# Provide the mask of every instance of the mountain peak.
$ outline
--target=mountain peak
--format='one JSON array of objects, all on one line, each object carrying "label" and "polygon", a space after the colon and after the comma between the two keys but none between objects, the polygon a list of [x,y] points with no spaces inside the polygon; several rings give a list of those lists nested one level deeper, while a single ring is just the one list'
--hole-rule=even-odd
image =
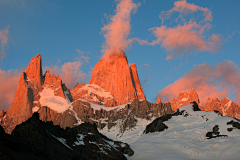
[{"label": "mountain peak", "polygon": [[138,99],[145,100],[144,92],[143,92],[138,76],[136,66],[137,65],[133,64],[129,67],[127,59],[124,52],[120,53],[122,54],[116,53],[114,53],[107,57],[100,60],[95,66],[93,70],[91,79],[89,84],[95,84],[97,85],[106,91],[110,92],[112,96],[116,99],[118,105],[129,103],[135,99]]},{"label": "mountain peak", "polygon": [[208,99],[205,106],[205,111],[212,111],[216,110],[220,112],[223,116],[227,116],[235,118],[240,119],[240,106],[235,103],[229,99],[225,97],[222,97],[224,98],[219,100],[218,98],[212,99],[213,98],[208,98]]},{"label": "mountain peak", "polygon": [[175,100],[175,99],[172,100],[171,105],[172,109],[175,111],[179,108],[185,105],[187,105],[194,101],[198,104],[200,104],[200,101],[197,93],[195,89],[193,88],[189,90],[184,92],[179,93],[179,97]]},{"label": "mountain peak", "polygon": [[36,88],[39,90],[41,89],[41,86],[43,83],[42,75],[43,77],[42,70],[42,60],[40,55],[38,54],[37,56],[32,58],[26,70],[24,71],[29,79],[30,79],[32,83],[35,87]]},{"label": "mountain peak", "polygon": [[155,103],[157,104],[161,103],[161,98],[159,96],[158,99]]}]

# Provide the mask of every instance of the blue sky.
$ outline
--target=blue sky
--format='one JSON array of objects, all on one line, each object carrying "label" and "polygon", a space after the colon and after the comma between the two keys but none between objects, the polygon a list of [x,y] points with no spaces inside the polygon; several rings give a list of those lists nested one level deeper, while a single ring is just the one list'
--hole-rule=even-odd
[{"label": "blue sky", "polygon": [[[0,61],[0,69],[5,72],[23,69],[26,68],[32,57],[38,54],[42,56],[43,67],[51,67],[56,66],[60,68],[64,63],[73,62],[80,58],[76,49],[81,51],[90,58],[88,63],[83,60],[79,70],[88,75],[97,62],[101,59],[102,55],[101,50],[105,40],[101,30],[103,26],[109,23],[110,16],[115,14],[114,10],[119,1],[107,0],[100,1],[96,0],[83,1],[45,0],[40,1],[34,0],[4,0],[0,2],[0,31],[9,26],[9,30],[8,41],[4,50],[7,56]],[[222,45],[216,54],[209,51],[199,51],[193,50],[191,54],[184,52],[182,56],[177,56],[172,59],[166,60],[167,56],[171,54],[166,48],[160,44],[154,45],[141,45],[136,42],[131,44],[129,48],[125,50],[129,63],[136,63],[141,83],[148,101],[154,102],[157,94],[170,84],[172,84],[187,73],[196,66],[206,63],[211,66],[215,66],[224,61],[228,60],[232,62],[236,72],[239,73],[238,66],[240,62],[240,9],[239,11],[240,1],[236,0],[226,1],[220,0],[202,0],[200,1],[188,0],[187,3],[192,4],[209,9],[212,15],[211,28],[204,33],[207,39],[213,34],[219,35]],[[159,18],[160,12],[171,10],[174,6],[175,1],[171,0],[165,1],[153,0],[149,1],[143,0],[136,0],[135,3],[141,3],[134,14],[131,14],[131,28],[129,38],[137,38],[151,42],[156,39],[153,32],[148,29],[155,27],[161,27],[162,22]],[[176,27],[185,23],[175,23],[175,20],[178,15],[174,15],[163,23],[168,27]],[[187,21],[193,18],[198,24],[204,17],[200,11],[186,17]],[[225,95],[236,101],[236,93]],[[90,80],[90,75],[83,80],[88,84]],[[232,89],[238,87],[239,86],[235,84]],[[220,92],[222,88],[218,86]],[[166,95],[166,100],[170,100]]]}]

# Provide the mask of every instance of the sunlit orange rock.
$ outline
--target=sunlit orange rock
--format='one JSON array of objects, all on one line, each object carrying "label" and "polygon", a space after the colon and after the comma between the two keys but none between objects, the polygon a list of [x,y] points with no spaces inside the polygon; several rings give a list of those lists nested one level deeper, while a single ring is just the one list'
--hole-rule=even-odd
[{"label": "sunlit orange rock", "polygon": [[98,85],[98,86],[111,94],[115,99],[117,101],[117,105],[125,104],[137,99],[145,100],[145,97],[140,84],[137,73],[136,66],[133,65],[129,67],[127,59],[124,52],[121,53],[123,54],[114,54],[114,53],[110,56],[102,59],[96,64],[93,70],[92,76],[89,84],[94,84]]},{"label": "sunlit orange rock", "polygon": [[45,87],[50,88],[54,90],[54,94],[55,96],[59,96],[65,98],[66,98],[63,90],[62,85],[63,85],[62,82],[61,77],[60,79],[58,75],[58,77],[54,74],[53,73],[52,77],[50,73],[48,69],[45,74],[45,78],[43,87]]},{"label": "sunlit orange rock", "polygon": [[[49,71],[46,72],[45,76],[43,76],[42,71],[42,64],[41,57],[42,56],[38,55],[35,57],[33,57],[29,64],[27,68],[23,73],[19,81],[14,100],[13,102],[8,109],[5,116],[6,116],[3,127],[4,128],[6,132],[10,134],[11,132],[15,127],[17,125],[23,122],[24,122],[32,116],[33,112],[37,111],[41,106],[40,102],[39,101],[40,97],[39,93],[44,89],[44,87],[52,88],[54,90],[54,94],[55,96],[59,96],[64,98],[68,97],[70,101],[73,101],[69,90],[62,82],[61,78],[58,77],[54,75],[50,75]],[[52,117],[53,119],[57,117]]]},{"label": "sunlit orange rock", "polygon": [[[36,76],[34,77],[33,71],[30,70],[32,69],[28,67],[27,70],[31,77],[34,78],[33,80],[28,77],[26,72],[23,72],[23,73],[19,81],[14,100],[13,102],[8,109],[6,113],[8,115],[12,117],[15,125],[19,124],[25,121],[32,116],[32,110],[34,98],[35,96],[37,99],[38,90],[40,90],[42,88],[38,86],[38,88],[34,86],[34,82],[37,86],[38,85],[42,83],[42,80],[40,80],[40,77]],[[39,66],[40,64],[37,60],[34,57],[30,63],[31,66],[35,66],[32,68],[37,72],[35,69],[38,68],[32,61],[36,62]],[[41,56],[40,59],[41,61]]]},{"label": "sunlit orange rock", "polygon": [[175,97],[171,102],[171,106],[173,111],[175,111],[179,108],[183,106],[187,105],[194,101],[198,104],[200,109],[204,106],[200,103],[200,102],[199,98],[195,90],[196,89],[192,89],[186,92],[179,93],[179,97],[175,100]]},{"label": "sunlit orange rock", "polygon": [[159,96],[158,99],[155,103],[157,104],[161,103],[161,98]]},{"label": "sunlit orange rock", "polygon": [[205,111],[212,111],[216,110],[220,112],[223,116],[227,116],[239,119],[240,121],[240,106],[239,106],[235,103],[233,102],[229,99],[224,97],[224,98],[219,100],[218,98],[214,99],[213,99],[209,97],[206,103],[205,107]]},{"label": "sunlit orange rock", "polygon": [[137,71],[136,65],[135,63],[131,64],[130,69],[130,70],[132,78],[133,84],[136,90],[138,99],[141,100],[145,100],[145,96],[142,88],[140,83]]},{"label": "sunlit orange rock", "polygon": [[0,110],[0,119],[3,118],[4,114],[4,110]]},{"label": "sunlit orange rock", "polygon": [[43,83],[42,72],[42,63],[41,56],[39,54],[35,57],[33,57],[28,66],[24,72],[26,73],[27,77],[27,82],[29,79],[29,81],[33,87],[39,91],[40,90]]},{"label": "sunlit orange rock", "polygon": [[38,92],[41,90],[43,82],[42,75],[42,62],[41,57],[42,56],[38,55],[35,57],[33,57],[29,64],[27,68],[23,73],[19,81],[14,100],[13,102],[8,109],[6,113],[8,115],[13,118],[13,121],[14,125],[20,124],[21,123],[25,121],[32,116],[32,113],[33,101],[38,99]]}]

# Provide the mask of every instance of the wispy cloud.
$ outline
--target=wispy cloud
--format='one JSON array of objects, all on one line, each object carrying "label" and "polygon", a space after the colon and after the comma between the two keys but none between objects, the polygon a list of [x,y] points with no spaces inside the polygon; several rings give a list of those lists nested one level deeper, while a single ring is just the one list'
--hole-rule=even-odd
[{"label": "wispy cloud", "polygon": [[79,58],[76,58],[80,61],[82,61],[82,59],[84,59],[86,63],[90,63],[89,62],[90,57],[88,56],[84,56],[85,53],[84,52],[79,50],[80,49],[76,49],[76,50],[79,54]]},{"label": "wispy cloud", "polygon": [[10,26],[8,24],[8,26],[1,30],[0,31],[0,36],[1,44],[0,59],[2,59],[6,57],[6,52],[5,54],[6,47],[8,43],[8,39],[9,31]]},{"label": "wispy cloud", "polygon": [[[186,0],[180,1],[175,1],[174,6],[171,10],[166,11],[162,11],[159,17],[162,21],[162,27],[153,27],[148,30],[152,31],[156,38],[156,40],[149,42],[146,40],[141,40],[137,38],[132,39],[138,41],[142,45],[156,45],[160,44],[164,48],[170,53],[167,57],[166,60],[172,59],[178,56],[182,56],[185,52],[192,55],[192,52],[196,52],[209,51],[213,53],[218,52],[222,44],[222,40],[220,34],[212,34],[207,38],[206,33],[211,27],[212,18],[212,14],[210,10],[206,8],[201,7],[194,4],[187,3]],[[167,25],[163,25],[165,21],[173,17],[178,12],[178,16],[174,21],[178,24],[174,27],[168,27]],[[203,18],[197,22],[197,18],[193,18],[189,19],[188,15],[194,15],[194,13],[200,13]]]},{"label": "wispy cloud", "polygon": [[106,41],[103,45],[102,48],[102,52],[103,52],[105,56],[111,55],[113,52],[117,53],[121,53],[121,51],[127,48],[128,48],[128,46],[132,41],[127,39],[130,33],[131,26],[130,21],[130,17],[131,13],[135,13],[140,3],[135,3],[131,0],[120,0],[120,1],[117,5],[115,12],[115,15],[111,16],[110,15],[110,19],[109,23],[102,28],[102,32]]},{"label": "wispy cloud", "polygon": [[49,70],[51,74],[59,75],[59,76],[62,80],[63,84],[64,82],[68,88],[72,89],[77,83],[78,82],[82,83],[88,76],[88,75],[84,73],[81,69],[82,63],[78,61],[74,61],[76,62],[68,62],[64,63],[61,67],[56,66],[48,67],[43,67],[43,70]]}]

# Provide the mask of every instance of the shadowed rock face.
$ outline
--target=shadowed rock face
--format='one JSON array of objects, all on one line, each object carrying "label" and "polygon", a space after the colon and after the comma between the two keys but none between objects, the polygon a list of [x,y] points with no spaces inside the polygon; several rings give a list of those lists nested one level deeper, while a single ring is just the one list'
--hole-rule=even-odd
[{"label": "shadowed rock face", "polygon": [[[118,109],[108,111],[101,109],[103,110],[93,110],[88,102],[84,102],[80,100],[76,100],[72,105],[73,105],[73,109],[78,116],[81,121],[83,122],[87,122],[96,123],[98,127],[98,129],[102,129],[106,126],[110,129],[116,125],[119,125],[120,129],[120,133],[121,131],[123,133],[126,129],[130,129],[136,126],[137,120],[136,118],[139,118],[149,120],[153,118],[154,117],[158,117],[166,114],[170,114],[174,112],[172,110],[170,104],[171,103],[165,104],[153,104],[144,100],[145,101],[134,100],[131,104],[127,104],[124,108],[118,110]],[[117,122],[120,119],[121,123]]]},{"label": "shadowed rock face", "polygon": [[101,60],[96,64],[93,70],[92,76],[89,84],[95,84],[97,85],[106,91],[110,92],[117,102],[117,105],[120,105],[128,103],[134,100],[135,99],[145,100],[145,97],[141,86],[139,81],[135,64],[133,64],[129,67],[126,56],[125,56],[124,52],[121,54],[113,54],[109,57]]},{"label": "shadowed rock face", "polygon": [[133,155],[133,151],[131,149],[128,144],[111,140],[98,132],[96,126],[89,123],[85,123],[73,128],[62,129],[58,126],[55,126],[50,122],[45,123],[39,120],[39,113],[34,113],[32,117],[28,120],[19,125],[13,130],[12,135],[6,134],[0,125],[0,151],[1,149],[0,159],[26,160],[35,159],[39,160],[52,159],[60,160],[81,159],[97,159],[108,160],[127,159],[123,154]]}]

